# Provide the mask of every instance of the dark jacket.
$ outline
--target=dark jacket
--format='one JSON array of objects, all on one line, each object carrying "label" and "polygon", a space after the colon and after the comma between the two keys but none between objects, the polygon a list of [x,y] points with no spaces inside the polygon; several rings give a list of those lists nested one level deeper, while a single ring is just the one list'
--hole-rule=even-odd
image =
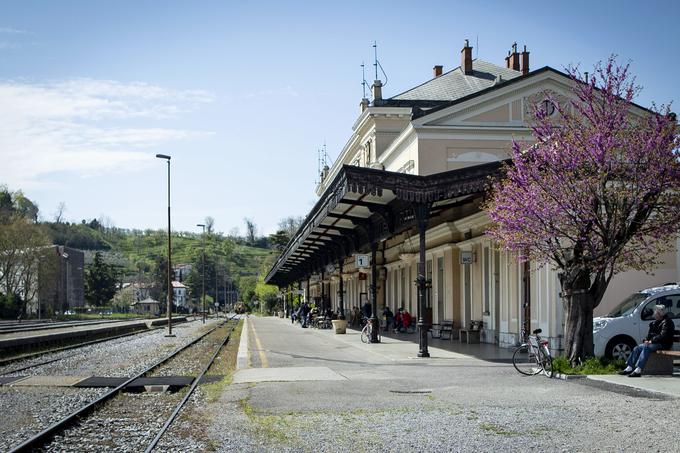
[{"label": "dark jacket", "polygon": [[365,317],[367,318],[371,318],[372,314],[372,306],[370,303],[366,302],[363,306],[362,308],[362,312]]},{"label": "dark jacket", "polygon": [[670,319],[668,313],[660,320],[651,322],[646,340],[650,341],[655,344],[661,344],[664,349],[670,349],[672,346],[674,338],[674,333],[675,327],[673,321]]}]

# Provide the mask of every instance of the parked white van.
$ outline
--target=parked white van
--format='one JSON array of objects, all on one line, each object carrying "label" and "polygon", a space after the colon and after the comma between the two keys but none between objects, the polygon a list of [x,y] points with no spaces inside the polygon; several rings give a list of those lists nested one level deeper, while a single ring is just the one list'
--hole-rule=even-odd
[{"label": "parked white van", "polygon": [[[669,316],[674,320],[676,333],[680,328],[680,286],[676,284],[669,284],[661,287],[650,288],[633,294],[624,300],[607,315],[593,319],[594,352],[596,356],[603,356],[616,359],[627,359],[635,345],[641,343],[648,333],[649,325],[654,319],[654,305],[664,305]],[[679,343],[674,343],[673,349],[680,349]]]}]

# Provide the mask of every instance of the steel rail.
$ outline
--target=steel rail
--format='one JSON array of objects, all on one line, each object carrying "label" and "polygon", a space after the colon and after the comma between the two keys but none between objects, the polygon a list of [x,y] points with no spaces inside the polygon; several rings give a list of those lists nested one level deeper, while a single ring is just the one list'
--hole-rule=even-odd
[{"label": "steel rail", "polygon": [[182,346],[144,370],[95,400],[85,405],[46,428],[42,431],[8,451],[12,453],[26,452],[38,449],[46,444],[53,436],[67,428],[84,416],[93,411],[96,407],[114,397],[122,390],[130,384],[164,363],[168,361],[186,349],[192,346],[211,333],[223,325],[228,321],[224,321],[217,326],[202,334],[186,345]]},{"label": "steel rail", "polygon": [[[231,329],[228,334],[218,347],[210,360],[200,373],[192,382],[191,386],[184,397],[176,407],[171,415],[170,415],[161,429],[146,449],[144,453],[150,453],[155,447],[188,401],[199,384],[205,374],[212,365],[222,349],[229,340],[231,335],[235,329],[237,325],[234,325]],[[234,319],[234,315],[230,320]]]}]

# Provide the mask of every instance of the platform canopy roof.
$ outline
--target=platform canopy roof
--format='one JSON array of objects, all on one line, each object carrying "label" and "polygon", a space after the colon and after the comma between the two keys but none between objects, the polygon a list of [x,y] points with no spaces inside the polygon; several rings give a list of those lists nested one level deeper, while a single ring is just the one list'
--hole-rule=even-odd
[{"label": "platform canopy roof", "polygon": [[412,227],[416,223],[415,207],[426,206],[430,216],[436,215],[444,210],[464,202],[485,190],[491,176],[500,174],[503,162],[493,162],[425,176],[404,174],[354,166],[344,165],[305,219],[295,235],[286,246],[265,279],[267,283],[283,287],[304,279],[353,254],[368,251],[372,243],[381,241]]}]

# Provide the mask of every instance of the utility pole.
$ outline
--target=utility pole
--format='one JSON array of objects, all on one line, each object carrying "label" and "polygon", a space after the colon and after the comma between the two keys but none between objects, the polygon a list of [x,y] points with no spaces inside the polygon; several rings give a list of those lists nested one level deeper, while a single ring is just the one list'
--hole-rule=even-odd
[{"label": "utility pole", "polygon": [[203,228],[202,237],[202,300],[203,312],[202,321],[205,325],[206,319],[206,312],[205,289],[205,224],[199,224],[195,225]]},{"label": "utility pole", "polygon": [[172,304],[173,294],[171,272],[172,272],[171,261],[171,218],[170,195],[170,164],[171,156],[160,154],[156,154],[156,157],[167,161],[167,167],[168,171],[167,182],[168,208],[167,206],[168,222],[168,249],[167,272],[168,287],[167,292],[167,307],[168,329],[167,337],[175,337],[172,333]]}]

